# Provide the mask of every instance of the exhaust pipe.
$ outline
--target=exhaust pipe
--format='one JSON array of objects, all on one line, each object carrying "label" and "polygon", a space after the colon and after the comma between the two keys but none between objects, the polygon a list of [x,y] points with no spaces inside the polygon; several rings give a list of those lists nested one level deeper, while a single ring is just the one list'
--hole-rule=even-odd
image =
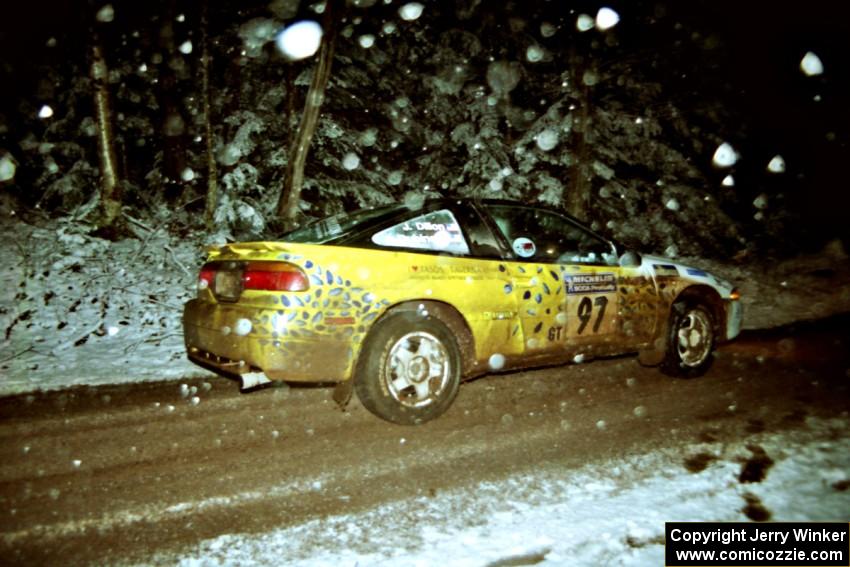
[{"label": "exhaust pipe", "polygon": [[240,376],[242,383],[240,390],[243,392],[264,384],[267,384],[272,382],[263,372],[250,372],[249,373],[241,374]]}]

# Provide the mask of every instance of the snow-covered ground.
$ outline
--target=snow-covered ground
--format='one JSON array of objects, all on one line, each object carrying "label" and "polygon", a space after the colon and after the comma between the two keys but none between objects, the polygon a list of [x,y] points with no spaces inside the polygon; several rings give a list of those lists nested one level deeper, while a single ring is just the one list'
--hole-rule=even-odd
[{"label": "snow-covered ground", "polygon": [[138,228],[141,238],[113,242],[89,236],[71,222],[58,224],[50,229],[9,221],[0,223],[0,352],[0,395],[73,386],[170,379],[205,373],[186,360],[180,322],[183,303],[193,296],[203,250],[199,242],[181,241],[154,227],[150,230]]},{"label": "snow-covered ground", "polygon": [[[75,385],[95,385],[183,378],[208,373],[186,361],[180,321],[183,303],[195,294],[196,276],[204,251],[200,237],[177,239],[161,227],[144,227],[131,223],[141,238],[112,242],[86,235],[84,226],[70,221],[57,223],[51,228],[41,228],[5,218],[0,224],[0,362],[0,395],[62,388]],[[682,257],[683,262],[706,268],[736,283],[742,289],[745,308],[744,329],[766,328],[850,311],[850,262],[838,243],[815,255],[774,263],[758,259],[736,264]]]},{"label": "snow-covered ground", "polygon": [[[710,443],[671,448],[594,465],[572,472],[547,469],[499,481],[465,485],[444,494],[415,496],[360,513],[335,515],[261,535],[226,535],[205,541],[176,561],[184,567],[249,564],[322,566],[389,565],[397,566],[598,565],[664,565],[664,523],[670,521],[748,521],[755,518],[777,521],[847,521],[850,508],[850,439],[846,435],[850,421],[846,416],[837,420],[807,419],[805,429],[791,433],[762,433],[732,444]],[[758,462],[765,478],[746,474],[751,482],[740,480],[744,466]],[[154,562],[173,562],[173,558],[160,558]]]}]

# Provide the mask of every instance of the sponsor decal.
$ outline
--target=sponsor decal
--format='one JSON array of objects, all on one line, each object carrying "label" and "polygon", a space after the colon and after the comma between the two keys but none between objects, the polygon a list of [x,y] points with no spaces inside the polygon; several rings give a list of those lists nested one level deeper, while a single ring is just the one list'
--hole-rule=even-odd
[{"label": "sponsor decal", "polygon": [[616,291],[616,276],[612,273],[587,273],[585,274],[564,274],[564,280],[565,286],[567,294],[606,293]]},{"label": "sponsor decal", "polygon": [[513,250],[519,257],[526,258],[532,257],[536,252],[536,247],[532,240],[525,237],[519,237],[513,241],[512,246]]}]

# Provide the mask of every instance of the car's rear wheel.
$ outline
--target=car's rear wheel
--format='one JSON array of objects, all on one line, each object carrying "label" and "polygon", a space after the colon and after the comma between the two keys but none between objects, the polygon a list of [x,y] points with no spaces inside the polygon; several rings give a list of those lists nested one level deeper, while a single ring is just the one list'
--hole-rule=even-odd
[{"label": "car's rear wheel", "polygon": [[447,326],[438,319],[418,311],[399,311],[379,321],[371,331],[364,345],[356,368],[354,388],[360,401],[372,413],[390,422],[407,425],[423,423],[444,413],[453,402],[458,392],[461,375],[461,356],[455,338]]},{"label": "car's rear wheel", "polygon": [[671,310],[670,323],[666,355],[661,367],[662,371],[669,375],[685,377],[694,377],[702,375],[707,371],[713,360],[713,352],[716,338],[714,319],[710,310],[701,303],[692,301],[682,301],[674,304]]}]

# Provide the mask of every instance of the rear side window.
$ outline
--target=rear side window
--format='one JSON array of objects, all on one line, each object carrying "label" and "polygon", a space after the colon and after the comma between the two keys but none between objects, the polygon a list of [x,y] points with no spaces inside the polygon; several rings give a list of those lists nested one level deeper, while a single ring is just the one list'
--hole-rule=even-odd
[{"label": "rear side window", "polygon": [[286,241],[302,243],[321,244],[336,240],[364,227],[370,223],[376,223],[400,212],[404,207],[397,205],[394,205],[371,209],[365,209],[350,213],[345,213],[325,218],[282,236]]},{"label": "rear side window", "polygon": [[408,220],[380,231],[372,236],[372,242],[380,246],[449,253],[465,255],[469,254],[469,248],[459,225],[451,211],[447,209],[441,209]]}]

